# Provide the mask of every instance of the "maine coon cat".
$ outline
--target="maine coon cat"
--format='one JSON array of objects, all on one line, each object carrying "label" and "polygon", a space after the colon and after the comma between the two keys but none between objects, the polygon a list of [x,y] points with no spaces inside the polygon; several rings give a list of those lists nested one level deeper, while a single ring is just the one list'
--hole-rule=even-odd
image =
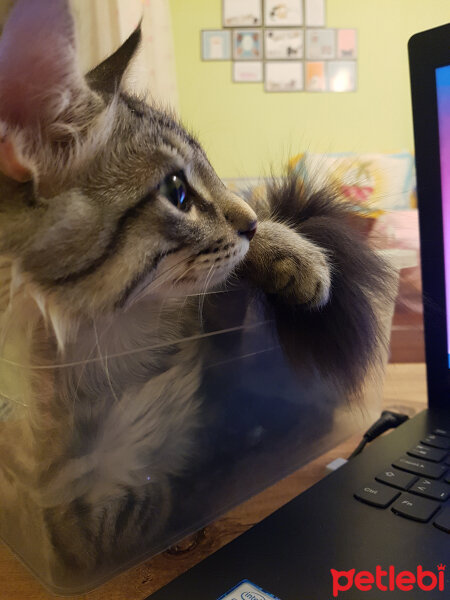
[{"label": "maine coon cat", "polygon": [[84,77],[77,66],[73,21],[64,0],[17,1],[0,39],[0,394],[3,401],[0,422],[1,535],[23,549],[23,557],[55,583],[79,571],[91,572],[125,557],[138,545],[158,534],[173,510],[173,481],[180,478],[199,457],[197,439],[209,399],[202,395],[203,366],[208,345],[204,345],[204,293],[233,279],[246,284],[274,325],[285,353],[299,370],[312,369],[350,395],[357,392],[380,344],[376,303],[387,291],[388,270],[348,225],[348,213],[332,190],[311,193],[294,175],[268,185],[266,191],[245,201],[229,191],[215,173],[198,141],[171,115],[122,90],[121,81],[140,41],[139,29],[113,55]]}]

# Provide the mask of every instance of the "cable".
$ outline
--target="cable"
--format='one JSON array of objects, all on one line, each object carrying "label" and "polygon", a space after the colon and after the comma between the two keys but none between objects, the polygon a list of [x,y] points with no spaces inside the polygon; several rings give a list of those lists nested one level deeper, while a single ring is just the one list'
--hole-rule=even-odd
[{"label": "cable", "polygon": [[367,444],[386,431],[390,429],[395,428],[410,418],[407,415],[386,410],[381,413],[380,418],[367,430],[358,446],[355,449],[348,458],[350,459],[361,453],[361,452]]}]

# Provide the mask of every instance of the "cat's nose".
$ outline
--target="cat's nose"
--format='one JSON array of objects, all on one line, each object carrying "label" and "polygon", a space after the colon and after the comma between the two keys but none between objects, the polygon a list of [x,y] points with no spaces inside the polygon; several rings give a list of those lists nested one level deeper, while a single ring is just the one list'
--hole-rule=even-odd
[{"label": "cat's nose", "polygon": [[238,234],[245,237],[250,241],[252,240],[256,232],[257,228],[257,222],[258,221],[254,220],[250,222],[245,230],[242,230],[238,231]]},{"label": "cat's nose", "polygon": [[255,213],[247,203],[236,195],[229,192],[226,196],[221,198],[221,207],[224,213],[225,218],[239,236],[246,237],[249,241],[254,237],[257,226],[257,218]]}]

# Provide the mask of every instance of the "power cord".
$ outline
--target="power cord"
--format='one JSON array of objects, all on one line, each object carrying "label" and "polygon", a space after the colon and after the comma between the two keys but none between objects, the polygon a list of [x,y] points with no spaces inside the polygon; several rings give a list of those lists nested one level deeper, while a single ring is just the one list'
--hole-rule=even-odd
[{"label": "power cord", "polygon": [[342,458],[338,458],[334,460],[326,466],[326,470],[331,473],[339,468],[348,462],[348,460],[360,454],[366,445],[380,435],[391,428],[395,428],[410,418],[408,415],[386,410],[381,413],[380,418],[367,430],[359,444],[347,459]]},{"label": "power cord", "polygon": [[361,453],[365,446],[387,430],[392,429],[397,427],[409,419],[408,415],[385,410],[381,414],[380,418],[367,430],[358,446],[355,449],[348,458],[350,459]]}]

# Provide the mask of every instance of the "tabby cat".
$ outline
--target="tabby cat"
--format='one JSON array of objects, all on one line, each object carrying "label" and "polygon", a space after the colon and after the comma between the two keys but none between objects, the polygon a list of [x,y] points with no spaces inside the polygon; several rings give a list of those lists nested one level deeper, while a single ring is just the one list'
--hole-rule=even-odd
[{"label": "tabby cat", "polygon": [[74,28],[67,2],[60,0],[19,0],[12,10],[0,41],[0,322],[0,479],[1,501],[0,532],[45,579],[55,582],[69,581],[73,573],[92,572],[126,558],[142,539],[152,540],[163,527],[174,508],[174,485],[199,457],[197,442],[207,400],[201,391],[205,355],[204,294],[230,279],[246,284],[275,325],[283,349],[298,370],[313,369],[351,396],[357,392],[381,342],[375,302],[387,294],[388,271],[349,225],[348,214],[332,189],[312,193],[294,175],[274,182],[246,201],[229,191],[215,173],[198,141],[171,115],[124,91],[121,80],[141,40],[139,29],[113,54],[84,78],[77,63]]}]

